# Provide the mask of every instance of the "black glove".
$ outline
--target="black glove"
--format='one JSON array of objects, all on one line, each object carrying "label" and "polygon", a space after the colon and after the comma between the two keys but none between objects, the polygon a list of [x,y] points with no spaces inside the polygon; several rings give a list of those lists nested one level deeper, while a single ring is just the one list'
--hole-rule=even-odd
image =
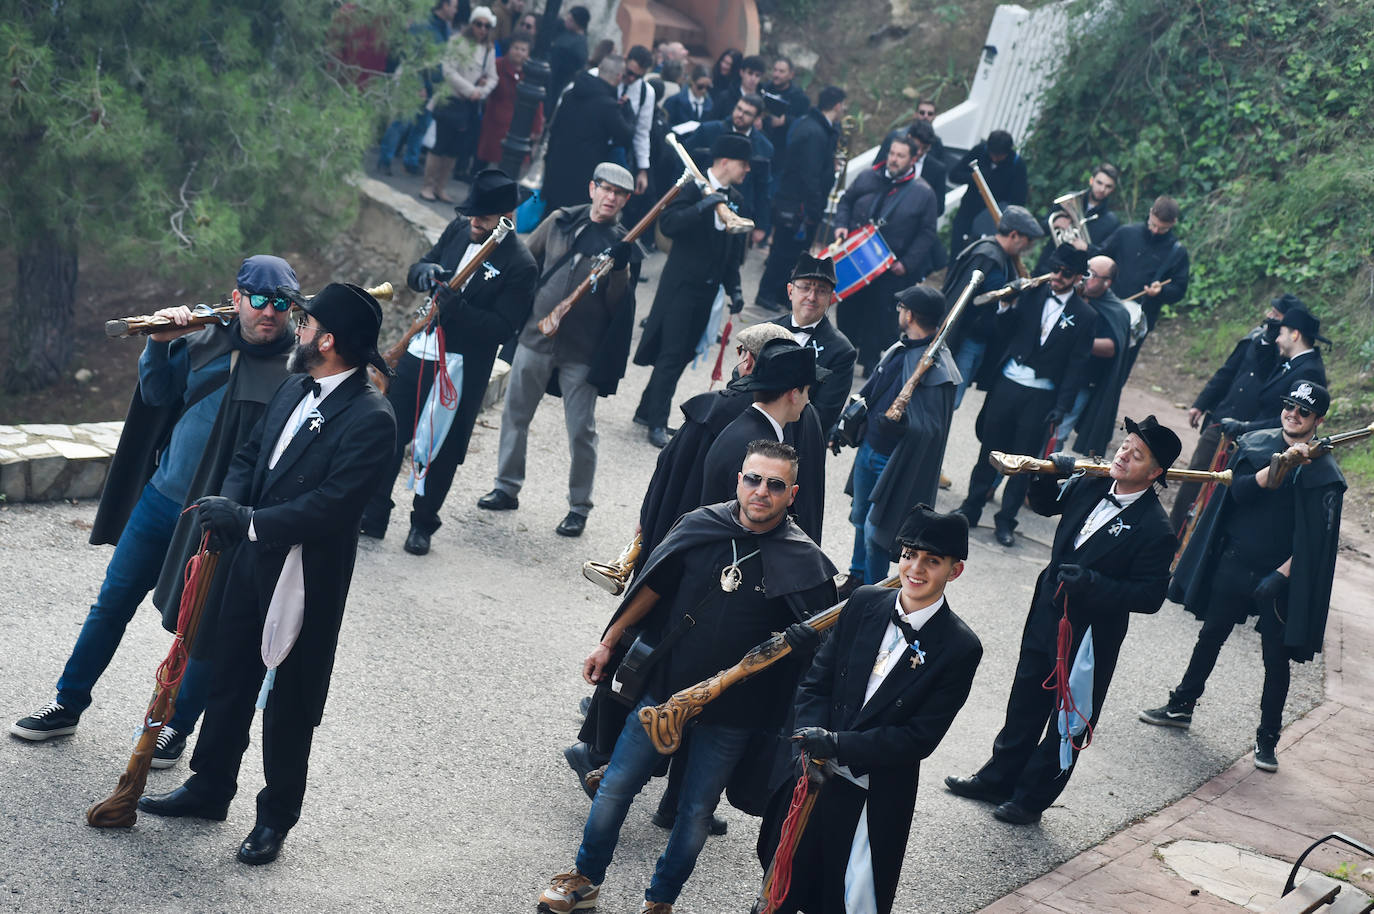
[{"label": "black glove", "polygon": [[1062,422],[1066,415],[1066,411],[1058,408],[1053,408],[1046,414],[1045,421],[1048,425],[1056,426]]},{"label": "black glove", "polygon": [[1080,592],[1090,588],[1096,583],[1097,573],[1078,564],[1061,564],[1058,570],[1058,580],[1063,584],[1066,591],[1071,592]]},{"label": "black glove", "polygon": [[793,651],[802,652],[814,651],[820,644],[820,635],[813,627],[806,623],[798,622],[790,625],[784,630],[783,637]]},{"label": "black glove", "polygon": [[1248,422],[1231,418],[1222,418],[1219,423],[1220,428],[1223,434],[1233,440],[1246,433],[1248,429]]},{"label": "black glove", "polygon": [[204,496],[195,501],[202,531],[210,531],[212,541],[222,549],[233,545],[247,538],[252,513],[251,509],[222,496]]},{"label": "black glove", "polygon": [[421,292],[431,292],[441,282],[440,278],[445,271],[442,266],[436,263],[425,263],[416,268],[415,285]]},{"label": "black glove", "polygon": [[1268,604],[1278,599],[1286,592],[1289,582],[1288,578],[1278,571],[1273,571],[1260,580],[1251,594],[1253,600],[1262,604]]},{"label": "black glove", "polygon": [[840,456],[843,447],[844,437],[837,421],[828,434],[827,439],[827,445],[834,456]]},{"label": "black glove", "polygon": [[714,209],[717,204],[722,203],[728,203],[728,198],[723,193],[715,192],[707,195],[695,205],[695,209],[698,214],[703,214]]},{"label": "black glove", "polygon": [[792,740],[799,743],[802,749],[813,758],[834,759],[838,753],[838,741],[837,734],[819,727],[804,727],[796,730],[792,736]]},{"label": "black glove", "polygon": [[736,315],[742,312],[745,305],[744,299],[742,295],[736,294],[731,296],[728,310],[731,315]]},{"label": "black glove", "polygon": [[629,241],[620,241],[610,247],[610,254],[614,271],[626,268],[629,264],[631,260],[634,243]]},{"label": "black glove", "polygon": [[1053,463],[1056,475],[1063,476],[1071,476],[1076,470],[1076,462],[1075,458],[1068,454],[1063,452],[1057,452],[1050,455],[1048,459]]},{"label": "black glove", "polygon": [[1263,339],[1267,342],[1271,344],[1275,343],[1282,323],[1278,320],[1269,318],[1264,320],[1263,325]]}]

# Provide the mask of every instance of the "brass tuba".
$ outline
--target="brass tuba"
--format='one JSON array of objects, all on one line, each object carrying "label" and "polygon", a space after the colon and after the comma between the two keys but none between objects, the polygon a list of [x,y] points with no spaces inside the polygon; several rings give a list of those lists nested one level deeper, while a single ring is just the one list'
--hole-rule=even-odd
[{"label": "brass tuba", "polygon": [[1070,226],[1064,227],[1055,224],[1056,213],[1050,216],[1051,235],[1056,245],[1081,241],[1085,244],[1091,243],[1086,227],[1087,223],[1097,218],[1097,214],[1085,217],[1080,199],[1085,197],[1088,191],[1085,189],[1081,191],[1067,194],[1057,197],[1053,202],[1070,220]]}]

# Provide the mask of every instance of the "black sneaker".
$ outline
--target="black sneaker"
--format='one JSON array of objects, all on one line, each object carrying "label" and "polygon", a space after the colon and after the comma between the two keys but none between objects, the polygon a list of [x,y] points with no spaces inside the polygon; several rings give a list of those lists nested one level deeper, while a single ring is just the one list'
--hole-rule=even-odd
[{"label": "black sneaker", "polygon": [[1189,729],[1192,718],[1193,703],[1178,703],[1171,698],[1170,702],[1158,708],[1143,710],[1138,713],[1139,721],[1158,726],[1166,726]]},{"label": "black sneaker", "polygon": [[152,768],[159,769],[169,768],[175,765],[183,753],[186,745],[187,735],[182,733],[178,733],[174,728],[164,725],[159,733],[155,750],[150,764]]},{"label": "black sneaker", "polygon": [[1279,766],[1276,755],[1277,735],[1261,731],[1257,733],[1254,752],[1254,764],[1256,768],[1266,771],[1273,772],[1277,771]]},{"label": "black sneaker", "polygon": [[10,727],[10,733],[18,737],[33,741],[42,741],[54,737],[72,734],[76,731],[80,715],[54,700],[37,710],[33,714],[19,720]]}]

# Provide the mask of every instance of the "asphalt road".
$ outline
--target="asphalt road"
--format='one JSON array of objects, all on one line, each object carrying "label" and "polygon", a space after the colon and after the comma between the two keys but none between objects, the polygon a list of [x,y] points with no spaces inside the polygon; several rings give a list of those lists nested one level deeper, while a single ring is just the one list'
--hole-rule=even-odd
[{"label": "asphalt road", "polygon": [[[584,559],[611,560],[628,540],[657,453],[629,420],[648,371],[632,366],[618,396],[600,402],[601,465],[591,522],[580,541],[552,533],[565,511],[566,441],[558,403],[547,400],[532,427],[529,478],[518,511],[496,515],[474,507],[493,479],[499,412],[484,413],[427,558],[402,553],[403,525],[381,543],[363,540],[324,723],[316,732],[306,807],[277,864],[253,870],[234,861],[234,849],[253,824],[253,795],[262,784],[257,734],[245,760],[240,794],[226,824],[142,818],[131,831],[99,831],[84,825],[84,809],[113,790],[168,640],[150,608],[138,613],[75,736],[38,744],[0,736],[0,911],[382,911],[509,912],[530,910],[547,879],[573,861],[588,806],[560,752],[575,737],[577,701],[588,691],[577,672],[615,604],[579,574]],[[997,546],[987,525],[975,531],[966,573],[949,590],[951,604],[981,636],[986,652],[969,700],[943,744],[925,764],[898,902],[900,910],[960,912],[977,909],[1198,786],[1251,748],[1262,674],[1256,633],[1240,630],[1226,646],[1190,734],[1138,724],[1136,710],[1160,704],[1184,667],[1198,625],[1176,605],[1134,620],[1095,739],[1063,796],[1036,827],[1012,827],[993,820],[987,807],[952,797],[940,784],[945,774],[971,774],[986,758],[1001,721],[1020,632],[1036,576],[1047,556],[1052,524],[1023,511],[1024,538],[1012,550]],[[47,701],[112,552],[86,543],[94,503],[0,506],[0,713],[14,720]],[[729,834],[709,841],[677,908],[695,914],[748,910],[761,875],[753,850],[758,821],[726,808]],[[667,835],[648,821],[663,785],[656,780],[630,813],[598,907],[609,914],[635,911]],[[842,570],[853,542],[843,488],[852,451],[828,465],[826,551]],[[956,418],[945,467],[956,482],[938,507],[955,507],[978,449],[971,429],[982,395],[973,391]],[[1321,697],[1320,663],[1296,667],[1287,718],[1301,715]],[[172,789],[188,774],[185,762],[149,776],[149,792]],[[678,400],[707,388],[709,363],[687,372]],[[751,300],[762,258],[751,254],[744,284]],[[648,313],[653,284],[640,286],[640,312]]]}]

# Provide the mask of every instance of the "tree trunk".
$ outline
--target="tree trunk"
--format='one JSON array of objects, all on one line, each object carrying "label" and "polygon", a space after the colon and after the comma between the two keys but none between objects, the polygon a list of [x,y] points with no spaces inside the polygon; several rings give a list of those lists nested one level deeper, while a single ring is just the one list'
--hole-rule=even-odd
[{"label": "tree trunk", "polygon": [[47,229],[36,234],[18,251],[15,293],[10,316],[9,349],[4,385],[7,392],[20,393],[42,389],[60,382],[72,355],[72,328],[78,268],[77,247],[71,235]]}]

